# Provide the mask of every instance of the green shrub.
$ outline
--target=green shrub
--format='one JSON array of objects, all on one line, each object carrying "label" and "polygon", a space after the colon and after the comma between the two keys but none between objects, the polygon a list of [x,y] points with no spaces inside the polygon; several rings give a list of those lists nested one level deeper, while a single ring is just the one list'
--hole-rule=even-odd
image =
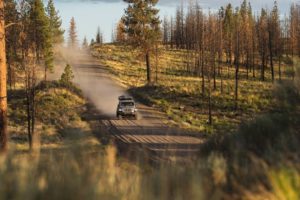
[{"label": "green shrub", "polygon": [[74,76],[71,66],[68,64],[67,64],[62,75],[61,74],[60,82],[62,82],[62,83],[67,85],[72,83],[73,78],[74,80]]}]

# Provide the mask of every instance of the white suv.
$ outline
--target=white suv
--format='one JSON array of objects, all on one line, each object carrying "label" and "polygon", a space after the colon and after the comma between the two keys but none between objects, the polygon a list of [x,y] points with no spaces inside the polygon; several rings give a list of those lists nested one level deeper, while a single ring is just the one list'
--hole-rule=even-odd
[{"label": "white suv", "polygon": [[136,105],[132,97],[126,96],[120,96],[119,99],[119,103],[118,103],[116,115],[119,119],[123,117],[135,117],[133,118],[137,119],[137,110]]}]

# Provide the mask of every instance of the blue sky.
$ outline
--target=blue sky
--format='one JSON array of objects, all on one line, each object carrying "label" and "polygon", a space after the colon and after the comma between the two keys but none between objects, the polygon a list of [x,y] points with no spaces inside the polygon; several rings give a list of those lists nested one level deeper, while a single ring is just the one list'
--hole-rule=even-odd
[{"label": "blue sky", "polygon": [[[113,28],[123,14],[126,7],[126,4],[121,0],[56,0],[55,5],[58,10],[61,17],[63,21],[63,27],[67,32],[69,25],[70,19],[74,16],[77,25],[79,40],[82,40],[85,35],[89,41],[95,36],[98,25],[104,34],[104,38],[105,42],[109,42],[111,38],[111,33]],[[158,5],[160,12],[161,17],[174,15],[177,6],[181,4],[182,0],[160,0]],[[221,6],[231,3],[235,6],[239,6],[242,0],[198,0],[204,9],[217,9]],[[254,10],[258,11],[263,7],[272,8],[273,2],[275,0],[250,0]],[[284,13],[288,12],[290,4],[293,2],[300,2],[300,0],[277,0],[281,13]]]}]

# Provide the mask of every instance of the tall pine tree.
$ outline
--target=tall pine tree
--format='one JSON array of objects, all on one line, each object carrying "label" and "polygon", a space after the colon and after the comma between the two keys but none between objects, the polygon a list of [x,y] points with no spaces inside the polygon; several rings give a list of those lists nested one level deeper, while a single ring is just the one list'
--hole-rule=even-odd
[{"label": "tall pine tree", "polygon": [[[0,21],[0,36],[1,34],[0,41],[0,152],[5,152],[7,148],[7,142],[8,138],[7,131],[7,94],[6,81],[7,71],[6,61],[5,40],[5,23],[4,16],[1,16]],[[0,12],[4,14],[4,0],[0,0]]]},{"label": "tall pine tree", "polygon": [[53,0],[49,0],[48,3],[48,4],[46,9],[49,20],[49,22],[50,32],[53,44],[60,44],[64,42],[64,36],[63,36],[65,31],[61,28],[62,22],[62,21],[57,10],[55,9],[54,2]]},{"label": "tall pine tree", "polygon": [[44,57],[45,65],[45,75],[44,73],[45,81],[47,78],[47,72],[48,70],[52,71],[53,69],[53,47],[51,37],[51,35],[49,31],[49,20],[47,16],[46,15],[43,3],[41,0],[32,0],[30,3],[30,14],[29,31],[30,39],[33,51],[35,51],[35,56],[38,61],[43,57]]},{"label": "tall pine tree", "polygon": [[120,43],[125,42],[126,38],[126,35],[124,31],[125,30],[125,26],[122,20],[120,20],[117,25],[116,28],[116,39],[115,37],[116,42]]},{"label": "tall pine tree", "polygon": [[20,32],[20,27],[18,26],[19,22],[19,15],[17,9],[17,5],[15,1],[13,0],[5,0],[5,16],[4,14],[6,25],[5,33],[6,35],[6,54],[7,58],[8,76],[8,83],[11,89],[13,85],[15,85],[15,71],[16,66],[15,63],[18,59],[17,49],[18,47],[18,39]]},{"label": "tall pine tree", "polygon": [[99,44],[103,44],[103,37],[102,33],[100,29],[100,27],[98,27],[96,35],[96,43]]},{"label": "tall pine tree", "polygon": [[49,22],[48,18],[45,13],[43,2],[40,0],[32,0],[30,3],[30,22],[29,33],[32,44],[36,54],[36,58],[39,60],[47,48],[49,48],[51,41],[50,42],[49,26]]},{"label": "tall pine tree", "polygon": [[147,70],[147,82],[150,83],[152,82],[151,63],[150,64],[151,53],[161,36],[160,27],[161,22],[158,15],[159,11],[155,6],[159,0],[124,0],[128,5],[127,9],[125,10],[125,14],[122,19],[125,25],[125,32],[128,36],[127,41],[134,47],[140,49],[142,53],[145,57]]},{"label": "tall pine tree", "polygon": [[70,22],[69,33],[68,44],[69,48],[77,48],[78,46],[77,32],[76,23],[74,17],[72,17]]},{"label": "tall pine tree", "polygon": [[88,49],[88,45],[89,47],[87,40],[86,36],[85,35],[82,45],[82,49]]}]

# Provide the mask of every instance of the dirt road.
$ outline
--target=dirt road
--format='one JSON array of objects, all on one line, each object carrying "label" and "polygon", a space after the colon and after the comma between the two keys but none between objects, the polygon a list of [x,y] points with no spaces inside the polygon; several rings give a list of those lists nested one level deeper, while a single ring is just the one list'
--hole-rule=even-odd
[{"label": "dirt road", "polygon": [[139,120],[129,120],[131,119],[117,120],[115,117],[118,96],[126,94],[126,90],[113,81],[105,68],[99,65],[96,60],[86,54],[76,56],[75,62],[73,64],[75,75],[75,81],[83,91],[85,95],[94,105],[99,113],[92,119],[98,121],[100,131],[105,131],[112,137],[122,153],[127,152],[132,153],[129,149],[136,151],[140,150],[149,156],[149,159],[157,161],[161,160],[166,161],[178,161],[189,160],[196,155],[203,140],[192,136],[192,133],[177,128],[169,127],[167,124],[168,119],[166,115],[154,108],[138,103],[138,107],[140,118]]}]

